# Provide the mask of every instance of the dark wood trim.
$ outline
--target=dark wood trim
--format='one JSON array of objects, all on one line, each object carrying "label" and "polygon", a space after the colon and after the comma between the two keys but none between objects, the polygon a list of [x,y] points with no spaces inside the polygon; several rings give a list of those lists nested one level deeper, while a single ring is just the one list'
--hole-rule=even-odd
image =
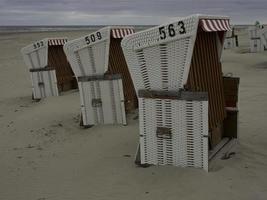
[{"label": "dark wood trim", "polygon": [[142,98],[146,98],[161,99],[174,99],[179,100],[198,101],[208,101],[208,93],[206,92],[201,92],[183,91],[176,91],[178,92],[170,91],[161,91],[143,90],[139,90],[138,92],[138,96]]},{"label": "dark wood trim", "polygon": [[123,77],[119,74],[107,74],[105,75],[100,75],[84,76],[78,77],[78,82],[86,82],[100,80],[115,80],[120,79]]}]

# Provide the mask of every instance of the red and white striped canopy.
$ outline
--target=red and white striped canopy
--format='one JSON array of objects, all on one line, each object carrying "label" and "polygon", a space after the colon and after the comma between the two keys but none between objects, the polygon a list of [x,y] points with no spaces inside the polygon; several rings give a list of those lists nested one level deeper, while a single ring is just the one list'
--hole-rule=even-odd
[{"label": "red and white striped canopy", "polygon": [[126,36],[134,33],[134,29],[132,28],[112,28],[111,31],[111,36],[114,38],[122,38]]},{"label": "red and white striped canopy", "polygon": [[203,30],[207,32],[211,32],[224,31],[230,31],[231,29],[229,19],[201,19],[200,22],[200,24]]},{"label": "red and white striped canopy", "polygon": [[67,41],[67,39],[49,39],[48,42],[48,46],[49,46],[64,45]]}]

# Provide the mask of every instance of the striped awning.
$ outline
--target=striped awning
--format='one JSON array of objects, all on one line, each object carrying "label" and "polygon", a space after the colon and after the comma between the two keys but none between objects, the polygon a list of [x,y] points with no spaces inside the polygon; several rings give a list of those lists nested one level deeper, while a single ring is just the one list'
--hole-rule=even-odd
[{"label": "striped awning", "polygon": [[231,29],[229,19],[201,19],[200,22],[200,24],[203,30],[207,32],[211,32],[224,31],[230,31]]},{"label": "striped awning", "polygon": [[49,39],[48,42],[48,46],[49,46],[64,45],[67,41],[67,39]]},{"label": "striped awning", "polygon": [[112,29],[111,30],[111,36],[114,38],[122,38],[126,36],[134,33],[134,29],[132,28],[114,28]]}]

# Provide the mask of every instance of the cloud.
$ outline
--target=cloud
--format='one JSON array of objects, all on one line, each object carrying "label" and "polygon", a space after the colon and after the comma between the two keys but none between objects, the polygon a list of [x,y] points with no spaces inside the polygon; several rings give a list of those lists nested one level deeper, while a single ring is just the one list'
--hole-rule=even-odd
[{"label": "cloud", "polygon": [[104,24],[158,24],[176,16],[184,16],[197,13],[224,15],[229,15],[234,23],[252,23],[257,20],[263,21],[267,21],[267,0],[202,0],[167,0],[163,1],[153,0],[95,0],[60,0],[56,1],[52,0],[1,0],[0,5],[0,25],[81,25]]}]

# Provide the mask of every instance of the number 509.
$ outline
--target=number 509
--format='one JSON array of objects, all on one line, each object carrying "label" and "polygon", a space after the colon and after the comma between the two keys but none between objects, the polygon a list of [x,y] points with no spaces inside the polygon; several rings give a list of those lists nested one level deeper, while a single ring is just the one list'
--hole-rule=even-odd
[{"label": "number 509", "polygon": [[100,32],[96,32],[96,34],[92,34],[88,36],[85,37],[86,44],[89,45],[89,44],[94,42],[97,40],[95,39],[101,40],[102,38],[102,36]]}]

